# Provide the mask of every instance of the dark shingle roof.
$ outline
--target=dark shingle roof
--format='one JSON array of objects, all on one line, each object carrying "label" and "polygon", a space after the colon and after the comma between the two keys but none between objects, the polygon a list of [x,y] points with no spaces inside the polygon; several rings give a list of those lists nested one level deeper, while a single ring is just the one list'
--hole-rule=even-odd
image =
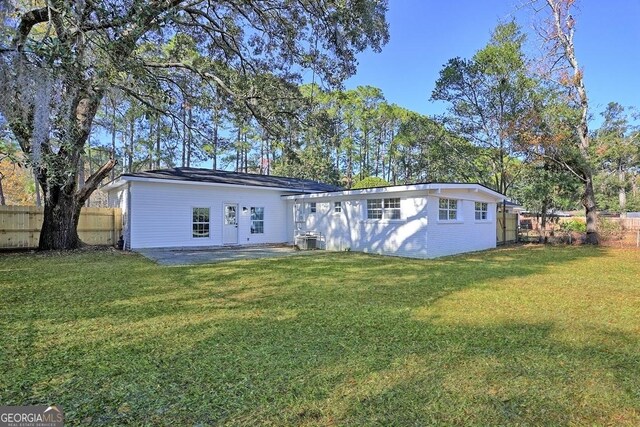
[{"label": "dark shingle roof", "polygon": [[243,186],[252,186],[281,188],[296,191],[316,191],[320,192],[335,191],[342,190],[339,187],[310,180],[277,176],[232,172],[216,170],[184,167],[185,168],[172,168],[146,171],[142,172],[122,174],[122,177],[133,177],[184,181],[229,184]]}]

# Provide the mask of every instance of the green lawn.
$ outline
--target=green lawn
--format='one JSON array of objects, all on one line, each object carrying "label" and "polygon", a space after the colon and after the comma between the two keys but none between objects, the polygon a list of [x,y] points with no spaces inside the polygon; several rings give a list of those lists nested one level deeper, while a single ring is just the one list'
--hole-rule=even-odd
[{"label": "green lawn", "polygon": [[64,255],[0,255],[0,404],[61,404],[67,415],[68,425],[370,425],[640,425],[640,252],[598,248],[524,247],[430,261],[371,256],[354,253],[318,253],[311,256],[234,262],[207,266],[160,267],[136,255],[103,251]]}]

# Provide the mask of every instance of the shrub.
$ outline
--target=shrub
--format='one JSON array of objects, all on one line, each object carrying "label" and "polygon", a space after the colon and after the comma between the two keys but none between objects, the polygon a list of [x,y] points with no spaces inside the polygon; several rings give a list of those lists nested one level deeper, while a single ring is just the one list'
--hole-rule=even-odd
[{"label": "shrub", "polygon": [[359,181],[353,185],[352,189],[360,189],[378,187],[382,187],[391,185],[387,181],[381,178],[373,176],[369,176]]},{"label": "shrub", "polygon": [[566,220],[560,223],[560,227],[562,231],[569,232],[577,232],[582,233],[586,232],[586,223],[578,219],[572,219]]}]

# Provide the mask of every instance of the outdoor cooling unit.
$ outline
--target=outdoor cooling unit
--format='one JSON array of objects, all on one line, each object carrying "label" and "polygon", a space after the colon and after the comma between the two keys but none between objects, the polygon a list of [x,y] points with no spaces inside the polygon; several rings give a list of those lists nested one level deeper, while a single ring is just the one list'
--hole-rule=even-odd
[{"label": "outdoor cooling unit", "polygon": [[314,232],[304,232],[296,236],[295,243],[297,247],[301,250],[313,250],[318,249],[318,240],[320,240],[319,234]]}]

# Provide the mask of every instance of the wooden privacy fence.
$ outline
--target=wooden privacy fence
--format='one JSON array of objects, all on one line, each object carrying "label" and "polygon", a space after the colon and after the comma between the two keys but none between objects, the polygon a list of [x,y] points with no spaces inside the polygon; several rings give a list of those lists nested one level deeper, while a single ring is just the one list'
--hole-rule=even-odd
[{"label": "wooden privacy fence", "polygon": [[[497,234],[497,244],[499,245],[509,243],[513,243],[517,241],[518,225],[518,215],[514,213],[508,213],[504,214],[501,212],[497,212],[496,230]],[[506,219],[506,234],[505,231],[504,224]]]},{"label": "wooden privacy fence", "polygon": [[[39,235],[43,220],[43,208],[31,206],[0,206],[0,249],[38,248]],[[88,208],[84,207],[81,211],[78,227],[78,233],[81,240],[85,243],[91,245],[116,245],[122,230],[122,214],[120,208]]]}]

